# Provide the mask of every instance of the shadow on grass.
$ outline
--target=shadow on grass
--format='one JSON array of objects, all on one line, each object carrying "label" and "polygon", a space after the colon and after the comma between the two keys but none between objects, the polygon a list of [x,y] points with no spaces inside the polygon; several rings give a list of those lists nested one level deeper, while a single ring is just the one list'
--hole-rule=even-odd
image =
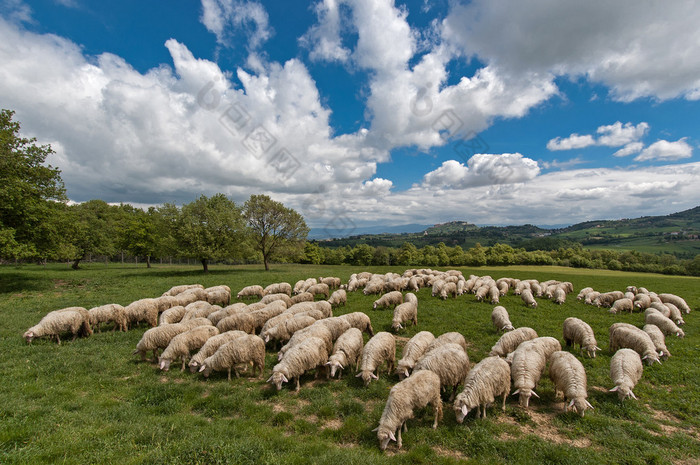
[{"label": "shadow on grass", "polygon": [[11,293],[33,291],[40,291],[52,288],[52,280],[44,277],[37,277],[19,273],[3,273],[2,278],[0,281],[0,294],[5,293]]}]

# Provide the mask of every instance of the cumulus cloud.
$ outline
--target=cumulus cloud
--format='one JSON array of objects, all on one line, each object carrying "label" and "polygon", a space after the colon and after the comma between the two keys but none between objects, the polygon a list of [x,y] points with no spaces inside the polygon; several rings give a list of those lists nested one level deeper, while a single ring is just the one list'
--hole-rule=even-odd
[{"label": "cumulus cloud", "polygon": [[595,145],[595,139],[590,135],[580,135],[575,133],[564,139],[559,137],[549,140],[546,148],[552,151],[567,150],[583,148]]},{"label": "cumulus cloud", "polygon": [[540,170],[536,161],[524,157],[519,153],[498,155],[490,154],[477,154],[470,158],[466,165],[454,160],[445,161],[439,168],[425,175],[423,181],[423,187],[439,187],[462,188],[498,184],[505,184],[528,181],[534,179],[538,174]]},{"label": "cumulus cloud", "polygon": [[577,149],[584,148],[595,145],[615,147],[626,145],[625,149],[617,152],[616,156],[626,156],[621,154],[623,153],[628,155],[636,151],[627,152],[638,146],[638,140],[642,138],[647,132],[649,128],[649,123],[643,122],[636,125],[630,122],[623,124],[619,121],[609,125],[604,125],[597,128],[597,138],[591,135],[580,135],[575,133],[566,138],[562,138],[558,137],[550,140],[547,144],[547,148],[552,151]]},{"label": "cumulus cloud", "polygon": [[645,145],[641,142],[632,142],[627,144],[621,149],[612,154],[615,157],[623,157],[631,155],[640,152]]},{"label": "cumulus cloud", "polygon": [[673,161],[692,157],[692,148],[686,141],[685,137],[674,142],[670,142],[665,140],[660,140],[645,148],[635,159],[635,161],[647,161],[652,160]]},{"label": "cumulus cloud", "polygon": [[202,13],[200,20],[210,32],[216,35],[218,43],[225,46],[231,46],[231,31],[227,28],[242,29],[248,29],[248,48],[257,50],[272,34],[268,14],[264,7],[258,2],[227,0],[202,0]]},{"label": "cumulus cloud", "polygon": [[351,51],[342,45],[341,32],[341,18],[340,5],[337,0],[324,0],[315,6],[318,23],[310,28],[300,39],[300,43],[310,49],[309,57],[313,60],[318,60],[347,62],[350,56]]}]

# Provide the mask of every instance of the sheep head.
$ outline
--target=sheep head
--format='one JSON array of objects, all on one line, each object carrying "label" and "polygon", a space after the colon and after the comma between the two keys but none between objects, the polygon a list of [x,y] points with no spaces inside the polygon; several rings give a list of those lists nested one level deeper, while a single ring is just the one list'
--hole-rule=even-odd
[{"label": "sheep head", "polygon": [[395,438],[394,432],[380,426],[371,431],[373,432],[377,432],[377,438],[378,436],[380,450],[385,451],[390,441],[397,441],[396,436]]},{"label": "sheep head", "polygon": [[287,378],[282,372],[277,371],[272,374],[272,376],[266,381],[275,385],[277,390],[281,390],[283,382],[284,383],[290,382]]}]

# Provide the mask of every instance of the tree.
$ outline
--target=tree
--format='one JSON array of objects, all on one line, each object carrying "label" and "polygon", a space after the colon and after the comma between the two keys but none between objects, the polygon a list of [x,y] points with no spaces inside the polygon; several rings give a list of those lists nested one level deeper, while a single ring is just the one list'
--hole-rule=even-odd
[{"label": "tree", "polygon": [[298,252],[303,246],[309,231],[302,215],[265,195],[252,195],[244,205],[244,214],[255,248],[262,254],[265,270],[269,270],[269,261],[276,257]]},{"label": "tree", "polygon": [[53,212],[50,203],[54,201],[66,201],[65,189],[60,176],[60,170],[44,163],[49,155],[55,153],[49,145],[37,146],[34,138],[30,139],[19,137],[20,123],[12,121],[13,111],[2,109],[0,113],[0,256],[6,258],[20,258],[37,256],[37,244],[42,245],[42,238],[36,235],[43,223],[49,221]]},{"label": "tree", "polygon": [[151,268],[151,257],[156,254],[159,246],[159,233],[155,218],[156,214],[155,209],[149,209],[148,213],[128,205],[124,205],[120,208],[126,213],[121,223],[119,230],[119,238],[118,242],[122,250],[126,250],[137,256],[145,256],[147,268]]},{"label": "tree", "polygon": [[237,246],[244,240],[243,233],[244,226],[240,208],[222,194],[217,194],[209,198],[203,195],[193,202],[183,205],[177,222],[176,231],[177,240],[183,254],[198,259],[202,264],[204,273],[208,273],[208,263],[212,260],[218,260],[235,256],[238,250]]},{"label": "tree", "polygon": [[72,268],[77,270],[81,261],[89,255],[101,255],[112,256],[116,250],[116,225],[119,215],[119,207],[111,206],[101,200],[92,200],[69,207],[72,226],[70,242],[74,248],[72,259],[73,261]]}]

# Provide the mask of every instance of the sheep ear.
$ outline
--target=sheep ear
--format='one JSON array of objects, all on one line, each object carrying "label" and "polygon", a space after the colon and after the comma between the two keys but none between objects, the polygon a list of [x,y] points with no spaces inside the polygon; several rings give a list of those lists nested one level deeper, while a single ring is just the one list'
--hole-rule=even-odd
[{"label": "sheep ear", "polygon": [[531,394],[535,396],[535,397],[539,399],[540,397],[534,390],[530,392],[532,393]]},{"label": "sheep ear", "polygon": [[326,361],[325,366],[330,366],[331,364],[331,362],[327,362]]},{"label": "sheep ear", "polygon": [[568,405],[567,409],[572,407],[573,406],[575,401],[574,400],[573,398]]},{"label": "sheep ear", "polygon": [[390,439],[396,442],[397,441],[395,436],[393,432],[390,432],[389,435]]},{"label": "sheep ear", "polygon": [[271,382],[273,378],[273,376],[270,376],[266,382]]},{"label": "sheep ear", "polygon": [[359,378],[362,376],[362,372],[361,372],[357,374],[356,377]]},{"label": "sheep ear", "polygon": [[269,335],[265,335],[264,340],[265,343],[269,342],[270,338]]},{"label": "sheep ear", "polygon": [[404,371],[405,378],[406,377],[410,377],[410,375],[408,370],[407,367]]},{"label": "sheep ear", "polygon": [[287,383],[288,381],[288,380],[285,375],[282,375],[282,378],[283,382]]},{"label": "sheep ear", "polygon": [[614,392],[618,391],[619,387],[620,386],[615,386],[615,387],[609,390],[609,392]]},{"label": "sheep ear", "polygon": [[160,369],[163,370],[165,366],[165,362],[163,361],[161,361],[160,365]]},{"label": "sheep ear", "polygon": [[601,351],[603,350],[599,347],[597,346],[596,346],[595,346],[594,350]]},{"label": "sheep ear", "polygon": [[378,376],[373,373],[371,373],[371,375],[372,379],[373,379],[377,380],[378,378]]},{"label": "sheep ear", "polygon": [[377,432],[379,429],[379,425],[378,427],[372,430],[371,432]]},{"label": "sheep ear", "polygon": [[463,404],[461,408],[461,411],[464,416],[466,416],[468,414],[468,410],[467,406]]},{"label": "sheep ear", "polygon": [[594,408],[587,400],[585,401],[587,406],[591,409],[595,409]]},{"label": "sheep ear", "polygon": [[520,393],[520,389],[517,389],[516,391],[511,394],[512,395],[516,395]]},{"label": "sheep ear", "polygon": [[200,373],[204,371],[206,367],[205,365],[202,365],[199,370]]},{"label": "sheep ear", "polygon": [[338,363],[338,367],[339,366],[341,370],[344,370],[344,368],[342,364]]},{"label": "sheep ear", "polygon": [[632,391],[630,391],[630,395],[633,399],[638,400],[638,399]]}]

